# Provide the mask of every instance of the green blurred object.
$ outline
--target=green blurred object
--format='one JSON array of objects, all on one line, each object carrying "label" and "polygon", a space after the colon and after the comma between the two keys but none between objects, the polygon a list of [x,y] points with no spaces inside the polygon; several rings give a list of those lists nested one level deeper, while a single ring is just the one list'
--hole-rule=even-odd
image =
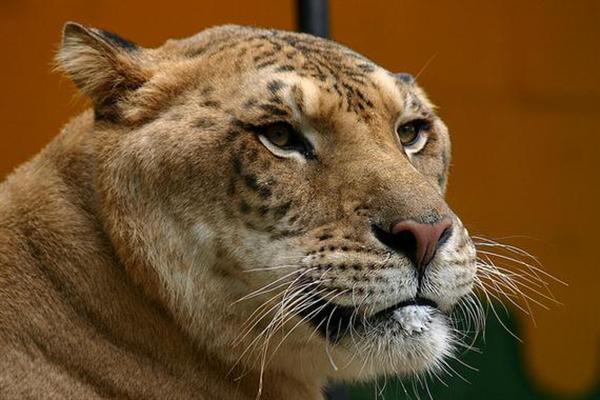
[{"label": "green blurred object", "polygon": [[[600,386],[592,393],[578,398],[557,396],[534,385],[524,368],[520,350],[521,345],[498,321],[493,313],[489,312],[485,334],[476,341],[475,347],[481,349],[481,353],[469,351],[459,355],[459,360],[479,370],[474,371],[454,360],[449,363],[468,383],[456,375],[440,374],[440,378],[445,382],[446,386],[435,378],[426,378],[429,391],[417,381],[412,379],[388,379],[384,389],[383,378],[377,384],[351,386],[349,391],[351,400],[371,400],[378,399],[395,400],[399,399],[468,400],[519,400],[523,399],[544,400],[573,399],[582,400],[600,400]],[[511,331],[516,332],[516,326],[512,319],[503,314],[502,321]],[[496,310],[501,310],[502,306],[496,306]]]}]

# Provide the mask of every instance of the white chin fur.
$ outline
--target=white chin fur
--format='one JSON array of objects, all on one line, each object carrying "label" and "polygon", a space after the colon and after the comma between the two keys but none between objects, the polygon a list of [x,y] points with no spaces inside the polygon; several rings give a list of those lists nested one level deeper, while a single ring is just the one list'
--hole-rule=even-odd
[{"label": "white chin fur", "polygon": [[366,328],[342,339],[339,344],[355,356],[352,364],[361,364],[358,378],[369,378],[374,376],[391,374],[404,375],[419,373],[429,370],[437,370],[442,360],[452,353],[452,337],[446,317],[429,307],[417,306],[407,306],[400,310],[395,311],[389,320],[379,322],[376,326]]}]

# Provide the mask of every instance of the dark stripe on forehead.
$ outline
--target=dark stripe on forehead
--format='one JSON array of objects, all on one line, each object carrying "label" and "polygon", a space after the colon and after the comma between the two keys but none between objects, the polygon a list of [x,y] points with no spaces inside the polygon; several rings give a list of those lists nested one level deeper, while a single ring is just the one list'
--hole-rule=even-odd
[{"label": "dark stripe on forehead", "polygon": [[288,111],[276,106],[277,105],[269,104],[262,104],[261,103],[260,108],[268,112],[269,114],[277,116],[289,116],[289,112]]},{"label": "dark stripe on forehead", "polygon": [[275,52],[273,51],[269,51],[257,55],[253,57],[254,62],[258,62],[266,58],[269,58],[275,56]]},{"label": "dark stripe on forehead", "polygon": [[271,60],[267,60],[261,63],[256,65],[256,69],[262,69],[275,64],[278,61],[275,59],[269,59]]},{"label": "dark stripe on forehead", "polygon": [[[369,76],[379,68],[369,60],[337,43],[306,35],[273,30],[259,30],[244,28],[222,31],[223,37],[210,38],[214,45],[208,45],[211,56],[230,47],[239,46],[244,52],[237,48],[229,56],[238,58],[237,63],[258,70],[269,68],[269,74],[294,72],[300,77],[311,78],[320,90],[337,94],[340,98],[340,103],[347,111],[355,113],[365,121],[370,119],[374,105],[371,91],[374,85]],[[243,104],[246,109],[261,107],[267,115],[269,113],[275,116],[289,116],[290,112],[285,111],[281,97],[284,80],[275,79],[271,74],[272,78],[265,83],[272,96],[266,97],[270,104],[265,104],[264,98],[258,97],[263,101],[247,100]],[[304,96],[300,87],[296,86],[292,91],[293,100],[302,112],[306,114],[306,106]],[[203,105],[207,107],[215,107],[210,98]]]},{"label": "dark stripe on forehead", "polygon": [[292,90],[292,97],[294,102],[298,108],[302,113],[305,113],[304,100],[304,95],[302,90],[298,85],[294,85],[291,90]]},{"label": "dark stripe on forehead", "polygon": [[284,82],[278,79],[277,79],[270,81],[267,85],[268,90],[272,93],[275,94],[281,90],[285,86]]},{"label": "dark stripe on forehead", "polygon": [[375,67],[373,64],[367,63],[362,63],[364,64],[360,64],[359,67],[362,71],[369,73],[371,73],[375,71]]},{"label": "dark stripe on forehead", "polygon": [[292,65],[287,64],[280,66],[274,71],[279,72],[287,72],[294,71],[296,68]]}]

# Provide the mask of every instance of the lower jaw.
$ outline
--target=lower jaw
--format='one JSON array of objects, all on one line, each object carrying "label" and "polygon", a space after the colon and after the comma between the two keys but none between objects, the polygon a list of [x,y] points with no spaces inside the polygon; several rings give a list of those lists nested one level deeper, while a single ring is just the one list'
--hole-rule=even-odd
[{"label": "lower jaw", "polygon": [[450,326],[447,315],[439,310],[434,302],[424,299],[415,299],[394,305],[367,318],[356,317],[355,309],[327,304],[325,300],[317,301],[311,310],[306,310],[300,316],[308,319],[330,346],[328,351],[334,353],[341,350],[340,359],[336,361],[332,372],[341,379],[368,379],[387,374],[404,375],[414,374],[428,370],[435,370],[441,360],[452,353]]},{"label": "lower jaw", "polygon": [[450,326],[447,319],[443,314],[436,312],[432,317],[427,329],[420,332],[408,332],[391,318],[387,320],[380,321],[378,325],[371,328],[365,326],[352,334],[339,337],[335,347],[342,347],[344,351],[353,355],[354,359],[353,363],[362,367],[356,372],[355,379],[367,379],[383,375],[408,375],[421,373],[428,370],[436,370],[443,359],[452,354],[453,347]]},{"label": "lower jaw", "polygon": [[[308,307],[302,309],[299,316],[311,324],[328,344],[325,351],[336,353],[338,348],[342,359],[333,370],[346,369],[349,377],[357,379],[364,379],[384,374],[409,374],[435,368],[443,358],[451,353],[451,339],[450,326],[446,316],[433,301],[419,297],[399,303],[366,318],[358,316],[355,308],[331,304],[326,300],[312,295]],[[423,315],[406,315],[411,306],[415,312]],[[331,360],[329,352],[327,359]]]}]

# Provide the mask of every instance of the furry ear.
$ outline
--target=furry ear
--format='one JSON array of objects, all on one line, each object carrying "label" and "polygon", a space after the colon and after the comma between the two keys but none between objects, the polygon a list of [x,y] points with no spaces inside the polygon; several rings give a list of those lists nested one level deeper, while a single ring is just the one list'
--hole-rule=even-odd
[{"label": "furry ear", "polygon": [[118,105],[119,101],[132,91],[142,86],[149,78],[148,74],[142,69],[140,58],[141,48],[115,34],[94,28],[88,28],[73,22],[67,22],[64,27],[62,41],[60,49],[56,56],[56,60],[60,69],[64,70],[79,89],[92,99],[97,119],[108,119],[115,120],[119,119]]}]

